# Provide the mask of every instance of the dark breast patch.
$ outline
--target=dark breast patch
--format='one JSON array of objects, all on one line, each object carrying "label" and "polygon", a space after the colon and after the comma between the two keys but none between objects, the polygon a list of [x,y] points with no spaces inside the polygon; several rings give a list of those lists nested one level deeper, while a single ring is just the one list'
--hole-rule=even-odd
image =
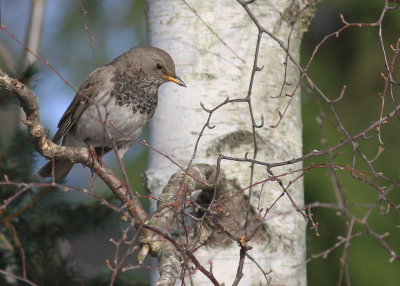
[{"label": "dark breast patch", "polygon": [[111,93],[111,96],[116,98],[115,103],[120,106],[129,106],[132,110],[133,114],[139,111],[142,115],[146,113],[151,117],[154,113],[157,106],[158,100],[157,94],[158,90],[158,85],[146,80],[139,74],[136,78],[128,74],[124,71],[118,70],[112,79],[112,82],[114,82],[114,88]]}]

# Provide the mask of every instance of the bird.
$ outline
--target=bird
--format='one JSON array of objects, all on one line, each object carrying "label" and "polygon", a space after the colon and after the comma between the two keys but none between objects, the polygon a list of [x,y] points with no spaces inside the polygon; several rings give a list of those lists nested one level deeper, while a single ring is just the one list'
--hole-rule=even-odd
[{"label": "bird", "polygon": [[[93,147],[96,153],[100,157],[115,148],[118,156],[122,159],[127,150],[140,135],[146,123],[152,118],[158,103],[158,89],[163,83],[170,82],[186,87],[185,83],[176,75],[174,61],[166,51],[155,47],[143,46],[132,48],[109,63],[92,71],[84,81],[67,109],[58,123],[58,129],[52,140],[56,144],[62,142],[62,146],[77,147]],[[52,177],[53,171],[56,182],[65,179],[74,164],[70,160],[56,159],[46,163],[37,173],[42,177]]]}]

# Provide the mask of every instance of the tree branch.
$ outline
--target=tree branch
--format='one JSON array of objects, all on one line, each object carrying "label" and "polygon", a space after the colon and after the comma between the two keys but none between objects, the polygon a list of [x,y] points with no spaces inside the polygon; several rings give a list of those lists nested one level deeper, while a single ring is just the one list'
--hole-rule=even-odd
[{"label": "tree branch", "polygon": [[214,285],[220,285],[211,272],[206,270],[197,260],[194,256],[192,251],[183,246],[184,244],[175,242],[170,236],[166,236],[165,233],[170,233],[174,223],[177,210],[179,211],[183,202],[193,191],[210,187],[200,181],[205,181],[209,184],[213,184],[215,180],[216,167],[207,165],[196,165],[187,171],[188,174],[182,172],[174,174],[164,188],[162,194],[158,200],[157,209],[153,216],[147,221],[145,226],[158,231],[152,231],[150,236],[140,235],[139,242],[142,246],[142,250],[139,254],[139,262],[141,263],[145,258],[149,250],[157,257],[160,263],[160,279],[156,285],[174,285],[179,275],[181,268],[181,259],[177,251],[188,257],[201,272],[208,277]]}]

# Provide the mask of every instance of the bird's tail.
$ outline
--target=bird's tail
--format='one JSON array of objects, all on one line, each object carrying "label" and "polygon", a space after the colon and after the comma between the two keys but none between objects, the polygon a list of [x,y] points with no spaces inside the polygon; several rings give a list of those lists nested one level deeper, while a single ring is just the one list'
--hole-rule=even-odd
[{"label": "bird's tail", "polygon": [[[74,164],[71,161],[67,160],[56,160],[54,163],[54,176],[56,181],[59,181],[63,179],[67,176]],[[42,177],[52,177],[53,163],[53,161],[50,161],[44,165],[38,172],[38,174]]]}]

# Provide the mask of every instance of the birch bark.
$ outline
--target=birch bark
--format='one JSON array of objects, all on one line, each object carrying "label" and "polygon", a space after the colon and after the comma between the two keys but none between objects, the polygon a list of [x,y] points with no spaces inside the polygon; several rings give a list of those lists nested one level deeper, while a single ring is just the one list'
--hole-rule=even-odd
[{"label": "birch bark", "polygon": [[[207,25],[203,23],[184,1],[147,0],[148,39],[149,45],[159,47],[169,52],[175,61],[177,73],[187,84],[187,90],[172,84],[163,86],[159,93],[159,105],[150,127],[150,145],[167,155],[185,168],[192,156],[195,143],[208,115],[200,106],[201,101],[208,108],[215,107],[227,98],[243,98],[247,95],[254,60],[258,31],[256,26],[238,2],[225,0],[214,1],[194,0],[187,2]],[[264,66],[263,70],[256,73],[251,98],[255,119],[260,124],[262,115],[265,120],[264,126],[256,130],[258,147],[257,160],[273,163],[298,157],[302,155],[302,132],[300,94],[296,92],[285,116],[277,128],[269,128],[279,120],[279,111],[284,111],[290,97],[283,96],[272,98],[279,95],[284,80],[286,55],[277,42],[263,34],[257,66]],[[249,242],[253,248],[249,253],[266,272],[273,271],[269,275],[274,285],[306,285],[305,252],[305,220],[295,209],[287,196],[283,196],[272,208],[265,219],[264,241]],[[215,128],[206,130],[201,139],[194,163],[205,163],[215,165],[219,153],[240,158],[247,152],[250,159],[253,155],[252,123],[247,102],[226,105],[214,114],[211,121]],[[301,1],[278,0],[262,1],[258,0],[248,6],[263,26],[284,42],[288,39],[291,26],[282,19],[280,14],[302,6]],[[235,243],[228,247],[202,247],[195,255],[208,270],[209,261],[213,261],[213,273],[220,283],[231,284],[235,278],[239,257],[239,248]],[[154,152],[150,152],[149,167],[147,172],[148,186],[154,196],[158,196],[171,175],[179,169],[167,159]],[[274,181],[252,187],[251,201],[254,208],[267,208],[282,194],[282,188]],[[227,177],[237,180],[243,189],[250,185],[250,164],[224,160],[222,166]],[[255,263],[246,258],[241,285],[267,285],[264,276]],[[292,33],[290,44],[290,53],[298,61],[303,27],[299,23]],[[299,78],[298,69],[289,61],[286,79],[287,84],[283,93],[291,93]],[[289,188],[289,192],[298,205],[303,205],[303,182],[297,179]],[[258,182],[268,178],[266,167],[255,166],[253,182]],[[210,281],[198,271],[192,277],[195,285],[210,285]],[[300,164],[273,169],[275,176],[302,168]],[[285,175],[281,178],[286,185],[298,175]],[[151,281],[157,281],[154,275]]]}]

